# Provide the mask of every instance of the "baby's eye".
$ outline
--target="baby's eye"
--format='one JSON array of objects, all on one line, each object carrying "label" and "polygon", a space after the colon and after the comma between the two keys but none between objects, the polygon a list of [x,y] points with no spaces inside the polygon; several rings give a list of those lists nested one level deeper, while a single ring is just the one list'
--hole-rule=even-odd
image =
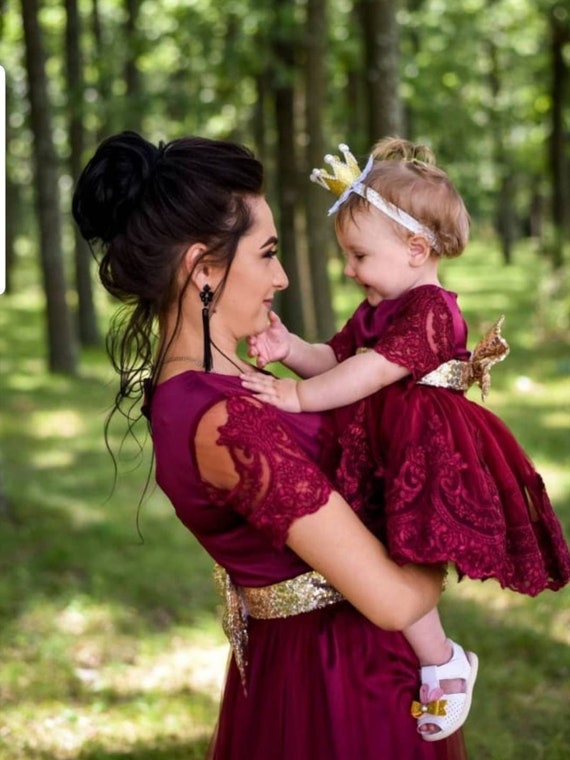
[{"label": "baby's eye", "polygon": [[356,253],[355,255],[354,253],[354,259],[358,261],[360,261],[364,259],[365,258],[365,254],[360,253]]}]

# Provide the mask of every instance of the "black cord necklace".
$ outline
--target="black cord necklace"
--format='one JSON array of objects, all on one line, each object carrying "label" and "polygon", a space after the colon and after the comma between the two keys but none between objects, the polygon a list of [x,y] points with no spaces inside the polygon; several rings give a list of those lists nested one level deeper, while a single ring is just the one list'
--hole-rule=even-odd
[{"label": "black cord necklace", "polygon": [[[175,362],[188,362],[204,370],[204,362],[193,357],[180,355],[182,356],[175,356],[164,359],[161,363],[163,365]],[[240,374],[246,371],[245,368],[239,366],[233,359],[228,356],[210,339],[210,343],[220,355],[226,359],[226,361],[238,370]],[[257,371],[262,371],[254,365],[247,362],[248,366]]]},{"label": "black cord necklace", "polygon": [[241,375],[245,370],[241,367],[229,357],[216,345],[214,341],[210,337],[210,343],[216,350],[222,356],[240,372]]}]

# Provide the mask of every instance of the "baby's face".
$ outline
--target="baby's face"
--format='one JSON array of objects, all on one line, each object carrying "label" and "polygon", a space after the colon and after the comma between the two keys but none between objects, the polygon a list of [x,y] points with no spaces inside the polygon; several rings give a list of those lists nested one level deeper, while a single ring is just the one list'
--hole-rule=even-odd
[{"label": "baby's face", "polygon": [[410,248],[407,241],[408,232],[396,230],[397,224],[388,219],[380,210],[370,207],[355,213],[352,218],[347,218],[337,233],[337,238],[346,258],[344,273],[364,289],[366,298],[370,304],[376,306],[381,300],[396,298],[414,286],[417,276],[416,269],[410,264]]}]

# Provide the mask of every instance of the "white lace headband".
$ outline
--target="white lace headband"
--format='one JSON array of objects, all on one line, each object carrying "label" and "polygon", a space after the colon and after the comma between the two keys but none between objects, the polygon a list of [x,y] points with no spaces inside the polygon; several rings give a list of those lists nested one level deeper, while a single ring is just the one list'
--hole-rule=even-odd
[{"label": "white lace headband", "polygon": [[356,160],[346,145],[341,144],[339,148],[344,158],[344,163],[336,156],[326,155],[324,159],[333,169],[334,174],[330,175],[322,169],[314,169],[311,174],[310,179],[336,194],[338,198],[328,212],[329,216],[334,214],[352,192],[362,197],[391,219],[415,234],[420,234],[424,236],[432,248],[438,251],[439,247],[435,233],[429,228],[419,222],[413,217],[395,205],[385,200],[378,192],[364,184],[364,180],[370,172],[374,163],[374,156],[370,156],[364,170],[361,171]]}]

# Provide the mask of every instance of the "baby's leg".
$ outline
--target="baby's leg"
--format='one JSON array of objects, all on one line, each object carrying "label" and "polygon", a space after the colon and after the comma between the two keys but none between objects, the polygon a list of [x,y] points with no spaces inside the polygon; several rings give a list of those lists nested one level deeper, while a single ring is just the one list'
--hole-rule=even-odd
[{"label": "baby's leg", "polygon": [[[422,668],[426,666],[426,671],[438,672],[428,666],[442,666],[449,662],[454,657],[454,649],[451,641],[447,638],[441,622],[437,608],[434,608],[422,618],[403,632],[419,660]],[[473,677],[468,687],[466,678],[456,677],[438,679],[441,690],[446,694],[462,694],[469,689],[469,694],[465,695],[468,699],[464,713],[460,718],[457,728],[461,725],[467,716],[470,703],[470,696],[476,674],[476,657],[470,652],[467,660],[475,663],[475,668],[472,673]],[[448,735],[445,726],[430,722],[429,716],[425,715],[419,721],[418,730],[425,735],[431,735],[430,739],[435,738],[437,734]],[[456,667],[450,667],[452,673]]]},{"label": "baby's leg", "polygon": [[423,617],[404,631],[405,636],[418,658],[421,666],[428,665],[442,665],[452,657],[452,648],[443,628],[437,608],[434,608]]}]

